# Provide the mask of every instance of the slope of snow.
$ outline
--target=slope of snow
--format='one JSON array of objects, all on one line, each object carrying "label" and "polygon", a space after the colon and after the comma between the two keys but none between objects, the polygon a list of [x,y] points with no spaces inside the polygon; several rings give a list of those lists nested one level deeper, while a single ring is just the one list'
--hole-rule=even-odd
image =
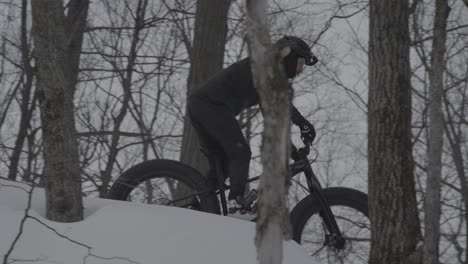
[{"label": "slope of snow", "polygon": [[[153,264],[157,263],[166,264],[216,264],[240,264],[257,263],[254,241],[255,233],[255,224],[247,221],[177,208],[132,203],[93,198],[84,198],[85,220],[74,223],[62,223],[52,222],[45,219],[45,199],[44,190],[37,188],[33,192],[31,208],[28,213],[31,217],[27,218],[23,232],[12,252],[7,263],[18,261],[31,261],[38,264],[53,263],[73,264],[77,263],[98,264],[117,264],[132,263]],[[4,257],[18,233],[27,205],[29,186],[0,179],[0,256]],[[293,241],[285,241],[284,246],[284,256],[283,263],[294,264],[311,263],[311,259],[302,247]]]}]

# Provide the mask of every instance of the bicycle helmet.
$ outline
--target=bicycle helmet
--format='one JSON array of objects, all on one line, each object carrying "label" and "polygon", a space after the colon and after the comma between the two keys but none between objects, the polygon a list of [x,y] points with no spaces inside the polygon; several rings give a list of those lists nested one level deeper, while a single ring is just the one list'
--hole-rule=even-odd
[{"label": "bicycle helmet", "polygon": [[285,68],[286,74],[288,78],[292,78],[296,76],[296,70],[298,58],[301,57],[305,59],[305,64],[309,66],[315,65],[319,60],[314,56],[306,42],[299,38],[294,36],[284,36],[276,42],[276,46],[281,48],[287,46],[291,48],[291,52],[287,56],[283,58],[283,64]]},{"label": "bicycle helmet", "polygon": [[289,46],[296,55],[304,58],[306,62],[305,64],[309,66],[315,65],[318,61],[318,60],[312,53],[310,48],[305,41],[304,41],[298,37],[292,36],[282,36],[284,37],[279,40],[278,39],[277,45],[280,45]]}]

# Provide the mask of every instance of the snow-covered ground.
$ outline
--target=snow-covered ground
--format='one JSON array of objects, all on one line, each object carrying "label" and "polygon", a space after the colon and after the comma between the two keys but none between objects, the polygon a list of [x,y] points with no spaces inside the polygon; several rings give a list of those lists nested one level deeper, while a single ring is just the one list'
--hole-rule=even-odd
[{"label": "snow-covered ground", "polygon": [[[7,261],[3,260],[20,230],[21,221],[24,217],[27,206],[29,186],[18,183],[0,179],[0,254],[3,263],[27,263],[44,264],[48,263],[81,264],[123,264],[130,263],[153,264],[231,264],[244,264],[257,263],[254,241],[255,231],[255,224],[247,221],[177,208],[132,203],[93,198],[84,198],[85,216],[84,221],[73,223],[60,223],[48,221],[45,217],[45,199],[44,190],[35,188],[31,202],[31,207],[21,235]],[[284,245],[284,256],[283,263],[294,264],[311,264],[311,260],[304,249],[293,241],[286,241]]]}]

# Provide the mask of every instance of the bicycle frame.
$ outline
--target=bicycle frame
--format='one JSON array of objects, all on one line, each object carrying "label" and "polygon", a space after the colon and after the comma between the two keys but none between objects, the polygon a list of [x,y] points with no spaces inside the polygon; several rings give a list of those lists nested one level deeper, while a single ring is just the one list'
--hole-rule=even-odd
[{"label": "bicycle frame", "polygon": [[[343,249],[345,244],[345,240],[342,235],[332,211],[326,198],[323,193],[323,189],[318,179],[313,171],[311,164],[308,159],[308,155],[310,151],[310,145],[305,143],[305,147],[298,149],[292,144],[293,160],[295,161],[289,166],[291,178],[303,172],[305,177],[309,193],[315,196],[321,205],[320,216],[328,232],[325,243],[329,246],[332,246],[339,250]],[[215,194],[220,196],[222,213],[223,215],[227,215],[228,212],[225,191],[229,190],[231,186],[225,186],[223,181],[219,181],[220,185],[215,190]],[[204,190],[182,198],[172,201],[169,205],[214,191],[212,190]],[[222,172],[221,161],[216,158],[215,160],[216,172],[219,179],[224,179]],[[247,182],[250,183],[259,180],[261,175],[248,179]]]}]

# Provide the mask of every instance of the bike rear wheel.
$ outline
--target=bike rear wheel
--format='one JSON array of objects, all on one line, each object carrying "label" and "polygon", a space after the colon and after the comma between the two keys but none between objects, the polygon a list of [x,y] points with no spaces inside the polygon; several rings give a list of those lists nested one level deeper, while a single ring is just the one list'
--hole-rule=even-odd
[{"label": "bike rear wheel", "polygon": [[370,248],[370,222],[368,218],[368,200],[367,195],[357,190],[346,188],[328,188],[323,190],[324,195],[327,199],[342,234],[346,241],[344,250],[338,250],[329,245],[330,237],[327,237],[327,230],[319,214],[321,207],[318,199],[312,194],[300,201],[296,206],[291,213],[291,220],[293,227],[293,239],[304,247],[312,257],[320,263],[351,263],[355,264],[364,263],[368,263]]},{"label": "bike rear wheel", "polygon": [[180,207],[213,213],[219,213],[219,206],[217,198],[215,194],[209,191],[205,180],[198,171],[178,161],[160,159],[154,160],[146,161],[136,165],[127,170],[118,178],[109,191],[107,198],[117,200]]}]

